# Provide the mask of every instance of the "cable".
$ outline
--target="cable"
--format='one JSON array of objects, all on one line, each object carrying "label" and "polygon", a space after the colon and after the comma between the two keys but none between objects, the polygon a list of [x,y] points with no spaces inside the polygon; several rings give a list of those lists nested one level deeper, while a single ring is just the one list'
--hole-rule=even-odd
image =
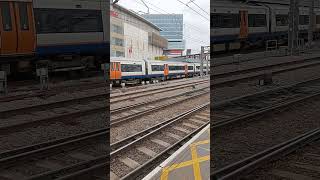
[{"label": "cable", "polygon": [[[154,7],[159,9],[167,14],[173,14],[175,13],[170,13],[162,9],[154,4],[147,1],[145,1],[145,3],[149,4]],[[154,9],[155,8],[148,7],[151,9],[161,14],[163,13],[159,11]],[[195,30],[201,33],[205,33],[203,31],[199,31],[199,29],[197,28],[192,28]],[[174,19],[176,23],[176,24],[180,24],[181,26],[181,23],[176,21],[178,20],[175,18]],[[136,2],[142,5],[138,0],[136,0]],[[185,34],[187,33],[183,33],[182,36],[186,36]],[[190,24],[191,25],[188,24],[189,26],[196,27],[192,25]],[[186,28],[183,29],[186,31]],[[197,40],[196,40],[196,41],[200,42]],[[179,34],[174,34],[177,35]],[[203,42],[205,41],[200,41]],[[185,22],[184,24],[186,24]]]},{"label": "cable", "polygon": [[192,8],[187,4],[186,4],[179,0],[177,0],[177,1],[186,6],[193,11],[207,20],[210,21],[210,19],[209,19],[198,12]]},{"label": "cable", "polygon": [[[207,43],[203,41],[198,39],[191,38],[191,37],[186,35],[186,33],[182,33],[182,35],[183,36],[187,39],[190,39],[197,42],[202,43]],[[169,13],[166,11],[147,1],[145,2],[165,12],[170,15],[172,13]],[[174,19],[176,23],[176,24],[180,24],[181,26],[181,23],[179,22],[177,22],[177,18],[174,18]],[[174,34],[177,35],[181,35],[181,34]],[[186,31],[186,28],[183,29]]]},{"label": "cable", "polygon": [[187,4],[191,2],[192,3],[195,5],[204,12],[208,15],[210,16],[211,15],[197,4],[194,2],[196,0],[190,0]]},{"label": "cable", "polygon": [[[197,39],[191,37],[186,35],[187,33],[182,32],[182,36],[185,37],[182,39],[188,40],[192,40],[193,42],[197,42],[201,44],[207,44],[207,42]],[[166,12],[166,14],[170,15],[174,15],[174,13],[169,13],[166,11],[160,8],[154,4],[149,2],[145,0],[145,3],[149,4],[154,7],[156,8],[148,7],[158,13],[163,14],[163,13],[155,9],[158,9],[164,12]],[[203,31],[199,31],[199,30],[196,26],[190,25],[192,24],[187,23],[188,26],[193,27],[195,28],[191,28],[195,30],[196,30],[201,33],[203,33]],[[177,18],[173,18],[173,19],[176,23],[177,24],[182,25],[182,23],[176,20],[178,20]],[[130,21],[127,19],[122,19],[128,22],[130,22],[139,26],[139,24],[132,21]],[[138,4],[145,6],[145,5],[140,2],[141,1],[135,0]],[[174,33],[172,34],[181,36],[181,34]],[[187,28],[184,28],[184,31],[187,31]],[[122,18],[116,17],[120,19]]]}]

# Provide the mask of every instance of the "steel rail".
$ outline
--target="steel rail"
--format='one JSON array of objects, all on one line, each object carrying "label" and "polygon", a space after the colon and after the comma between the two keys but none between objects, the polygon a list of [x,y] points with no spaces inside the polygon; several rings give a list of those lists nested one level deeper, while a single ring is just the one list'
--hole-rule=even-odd
[{"label": "steel rail", "polygon": [[221,169],[211,173],[211,178],[217,180],[227,180],[237,178],[237,179],[251,172],[260,167],[266,163],[272,160],[280,159],[280,158],[289,154],[295,151],[299,148],[303,147],[316,140],[320,139],[320,129],[318,128],[307,132],[297,137],[291,139],[275,146],[269,148],[263,151],[242,160],[227,166]]}]

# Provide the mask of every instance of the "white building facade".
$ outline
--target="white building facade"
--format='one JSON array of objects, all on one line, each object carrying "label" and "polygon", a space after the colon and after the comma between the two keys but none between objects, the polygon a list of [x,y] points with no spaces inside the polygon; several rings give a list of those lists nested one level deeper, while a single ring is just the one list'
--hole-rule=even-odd
[{"label": "white building facade", "polygon": [[[112,33],[112,28],[111,31],[111,56],[116,57],[122,57],[136,59],[149,59],[151,60],[163,55],[163,49],[167,48],[168,44],[167,40],[160,36],[160,28],[145,19],[139,15],[118,5],[114,5],[111,9],[112,12],[111,17],[111,27],[115,24],[124,28],[121,34],[122,38],[116,33]],[[120,43],[118,42],[123,41]],[[118,23],[121,22],[121,24]]]}]

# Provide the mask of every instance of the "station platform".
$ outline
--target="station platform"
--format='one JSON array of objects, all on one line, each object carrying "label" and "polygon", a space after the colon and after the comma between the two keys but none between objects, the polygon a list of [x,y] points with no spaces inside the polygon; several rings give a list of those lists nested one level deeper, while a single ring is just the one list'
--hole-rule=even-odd
[{"label": "station platform", "polygon": [[208,125],[195,136],[185,144],[177,151],[145,177],[143,180],[209,180],[210,176],[210,125]]}]

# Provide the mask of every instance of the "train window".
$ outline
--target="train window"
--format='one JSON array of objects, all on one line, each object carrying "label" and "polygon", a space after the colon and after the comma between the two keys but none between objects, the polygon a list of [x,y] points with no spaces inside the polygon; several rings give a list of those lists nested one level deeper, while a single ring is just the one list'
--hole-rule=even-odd
[{"label": "train window", "polygon": [[38,9],[40,8],[34,10],[35,17],[36,21],[37,33],[71,33],[94,32],[103,32],[102,17],[102,13],[98,10],[92,10],[56,9]]},{"label": "train window", "polygon": [[6,31],[12,31],[12,22],[11,18],[10,7],[8,2],[1,2],[0,4],[1,10],[2,20],[3,26],[3,30]]},{"label": "train window", "polygon": [[171,71],[177,70],[175,71],[180,70],[185,70],[185,67],[183,66],[169,66],[169,70],[173,70]]},{"label": "train window", "polygon": [[299,24],[302,25],[308,25],[309,23],[309,15],[300,15],[299,18]]},{"label": "train window", "polygon": [[103,32],[102,17],[101,13],[100,11],[92,10],[78,11],[80,10],[73,10],[71,18],[71,25],[72,29],[71,31],[76,33],[87,32]]},{"label": "train window", "polygon": [[164,65],[151,65],[152,72],[153,71],[164,71]]},{"label": "train window", "polygon": [[20,22],[20,26],[21,30],[29,30],[29,26],[28,15],[27,3],[19,3],[19,10]]},{"label": "train window", "polygon": [[248,25],[250,27],[265,27],[267,25],[266,20],[266,15],[264,14],[249,14],[248,17],[248,22],[249,20]]},{"label": "train window", "polygon": [[211,23],[212,27],[217,28],[236,28],[240,27],[240,18],[239,14],[231,14],[215,13],[216,14],[211,14]]},{"label": "train window", "polygon": [[66,33],[70,32],[70,28],[69,17],[68,15],[59,10],[43,9],[35,9],[36,28],[38,33]]},{"label": "train window", "polygon": [[282,14],[277,14],[276,17],[276,26],[288,26],[289,22],[288,24],[288,15]]},{"label": "train window", "polygon": [[316,18],[316,24],[320,24],[320,15],[317,15]]},{"label": "train window", "polygon": [[188,66],[188,70],[193,70],[193,66]]},{"label": "train window", "polygon": [[199,70],[200,70],[200,66],[196,66],[196,69]]},{"label": "train window", "polygon": [[142,72],[142,65],[128,64],[121,64],[121,71],[124,72]]}]

